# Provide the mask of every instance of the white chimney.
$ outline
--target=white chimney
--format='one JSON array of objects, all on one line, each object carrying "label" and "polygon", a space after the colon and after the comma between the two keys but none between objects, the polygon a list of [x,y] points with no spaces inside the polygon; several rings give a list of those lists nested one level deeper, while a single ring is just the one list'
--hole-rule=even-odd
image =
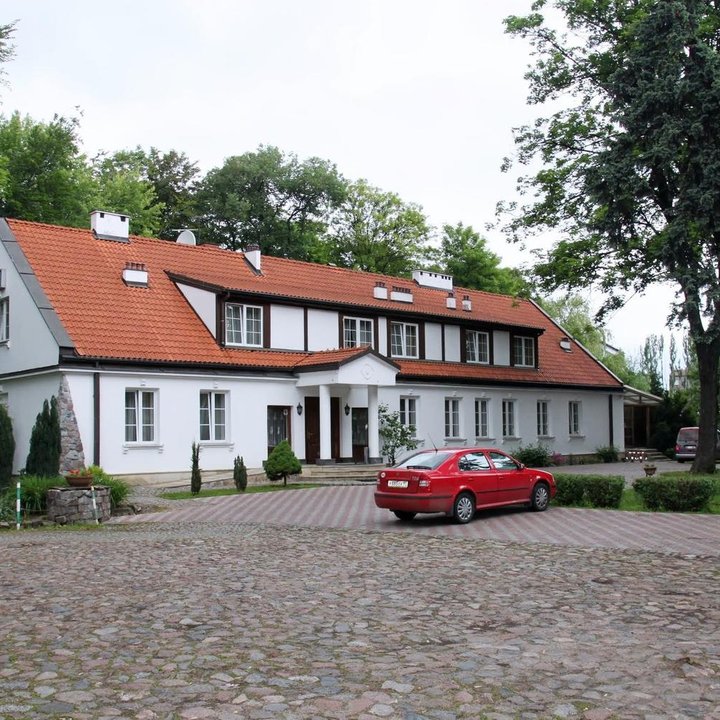
[{"label": "white chimney", "polygon": [[456,304],[456,298],[453,292],[449,293],[446,299],[446,305],[448,309],[456,309],[457,305]]},{"label": "white chimney", "polygon": [[255,244],[250,244],[244,254],[246,259],[253,267],[257,272],[261,272],[261,251],[259,245]]},{"label": "white chimney", "polygon": [[129,216],[103,211],[96,210],[90,213],[91,230],[96,237],[100,239],[127,242],[129,241]]},{"label": "white chimney", "polygon": [[149,274],[144,263],[126,262],[125,268],[122,274],[123,281],[129,286],[134,287],[148,287],[149,283]]},{"label": "white chimney", "polygon": [[472,304],[469,295],[465,295],[463,296],[462,305],[462,309],[465,311],[470,312],[472,309]]},{"label": "white chimney", "polygon": [[413,294],[410,289],[397,286],[392,286],[390,295],[390,299],[393,300],[406,303],[413,303]]},{"label": "white chimney", "polygon": [[379,299],[388,299],[388,291],[385,282],[376,282],[373,292],[374,298]]},{"label": "white chimney", "polygon": [[412,279],[420,286],[453,291],[453,277],[449,275],[439,273],[426,270],[414,270],[412,273]]}]

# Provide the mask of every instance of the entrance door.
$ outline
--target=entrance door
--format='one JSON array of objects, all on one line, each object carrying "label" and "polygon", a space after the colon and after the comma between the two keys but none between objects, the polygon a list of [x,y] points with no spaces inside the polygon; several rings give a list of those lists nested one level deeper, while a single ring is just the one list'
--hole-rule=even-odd
[{"label": "entrance door", "polygon": [[[304,400],[306,449],[305,459],[307,463],[316,463],[320,456],[320,422],[319,397],[306,396]],[[340,458],[340,399],[336,397],[331,397],[331,455],[335,459]]]},{"label": "entrance door", "polygon": [[282,440],[290,440],[290,415],[292,411],[292,407],[282,406],[268,406],[267,411],[267,435],[268,455]]},{"label": "entrance door", "polygon": [[352,408],[352,457],[354,462],[358,463],[362,463],[366,461],[365,452],[368,445],[368,412],[367,408]]}]

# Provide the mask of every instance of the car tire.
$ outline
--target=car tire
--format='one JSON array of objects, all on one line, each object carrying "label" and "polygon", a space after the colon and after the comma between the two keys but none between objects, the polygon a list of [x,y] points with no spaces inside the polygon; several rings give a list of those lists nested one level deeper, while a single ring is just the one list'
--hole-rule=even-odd
[{"label": "car tire", "polygon": [[463,492],[456,497],[453,507],[453,516],[456,522],[462,524],[468,523],[474,517],[475,511],[475,501],[472,495],[467,492]]},{"label": "car tire", "polygon": [[416,514],[417,513],[408,511],[393,511],[394,515],[401,521],[412,521]]},{"label": "car tire", "polygon": [[550,500],[550,493],[549,486],[544,482],[539,482],[533,487],[531,498],[531,507],[533,511],[540,512],[545,510],[548,508]]}]

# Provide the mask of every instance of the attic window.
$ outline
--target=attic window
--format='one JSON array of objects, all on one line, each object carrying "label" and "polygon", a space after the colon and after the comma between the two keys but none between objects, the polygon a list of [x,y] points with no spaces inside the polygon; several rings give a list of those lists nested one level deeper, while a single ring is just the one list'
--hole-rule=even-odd
[{"label": "attic window", "polygon": [[564,337],[560,340],[559,344],[562,350],[566,352],[571,352],[572,349],[570,340],[568,337]]}]

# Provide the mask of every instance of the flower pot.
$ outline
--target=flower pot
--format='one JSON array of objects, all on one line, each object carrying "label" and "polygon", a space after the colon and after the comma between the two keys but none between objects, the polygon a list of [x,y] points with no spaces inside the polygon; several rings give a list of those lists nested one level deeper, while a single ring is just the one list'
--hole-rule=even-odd
[{"label": "flower pot", "polygon": [[92,474],[69,474],[65,476],[65,477],[69,486],[74,487],[82,488],[92,486],[93,478]]},{"label": "flower pot", "polygon": [[644,471],[646,475],[647,476],[651,476],[655,474],[656,470],[656,466],[644,466]]}]

